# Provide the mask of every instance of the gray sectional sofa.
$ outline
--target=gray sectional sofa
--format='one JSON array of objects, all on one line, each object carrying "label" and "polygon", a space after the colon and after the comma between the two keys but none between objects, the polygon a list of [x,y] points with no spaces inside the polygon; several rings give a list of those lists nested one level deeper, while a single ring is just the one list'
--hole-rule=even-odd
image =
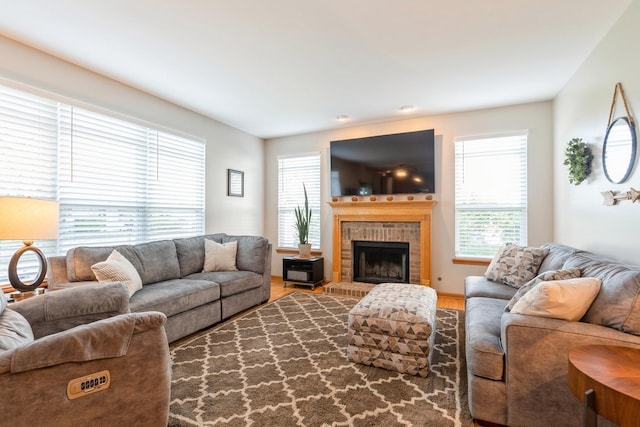
[{"label": "gray sectional sofa", "polygon": [[505,308],[517,289],[481,276],[467,277],[465,281],[466,325],[466,353],[470,410],[475,419],[511,426],[581,426],[582,404],[570,391],[567,379],[569,350],[577,346],[594,344],[640,347],[640,266],[624,265],[589,252],[554,243],[541,246],[550,250],[541,263],[537,274],[575,268],[579,269],[582,277],[596,277],[602,281],[599,292],[580,321],[571,321],[505,312]]},{"label": "gray sectional sofa", "polygon": [[[97,282],[91,266],[107,259],[114,249],[121,253],[135,267],[142,281],[143,287],[131,296],[129,303],[131,312],[158,311],[167,315],[166,330],[168,341],[172,342],[227,318],[241,311],[268,301],[271,287],[271,245],[266,238],[257,236],[232,236],[221,233],[193,237],[151,242],[142,244],[101,247],[79,247],[69,250],[65,256],[49,257],[48,283],[49,289],[54,290]],[[204,238],[223,244],[237,240],[236,271],[223,271],[203,272],[205,253]]]}]

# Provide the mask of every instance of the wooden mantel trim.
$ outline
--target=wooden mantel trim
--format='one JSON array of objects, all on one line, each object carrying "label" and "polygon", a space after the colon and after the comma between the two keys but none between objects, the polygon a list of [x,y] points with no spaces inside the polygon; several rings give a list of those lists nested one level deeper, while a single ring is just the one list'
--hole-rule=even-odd
[{"label": "wooden mantel trim", "polygon": [[342,222],[419,222],[421,231],[420,244],[421,261],[420,284],[430,286],[431,282],[431,224],[432,208],[436,204],[436,200],[399,200],[395,201],[340,201],[328,202],[333,210],[333,240],[332,251],[333,263],[332,281],[341,281],[342,277]]}]

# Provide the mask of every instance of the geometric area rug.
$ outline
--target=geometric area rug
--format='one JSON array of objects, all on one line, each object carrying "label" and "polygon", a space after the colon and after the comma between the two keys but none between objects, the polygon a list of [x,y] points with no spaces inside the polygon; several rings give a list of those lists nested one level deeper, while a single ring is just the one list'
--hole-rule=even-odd
[{"label": "geometric area rug", "polygon": [[357,299],[312,293],[295,292],[201,333],[170,349],[173,372],[169,426],[431,426],[474,426],[468,407],[464,343],[464,311],[437,309],[437,332],[431,368],[427,379],[350,362],[346,357],[348,312],[357,303]]}]

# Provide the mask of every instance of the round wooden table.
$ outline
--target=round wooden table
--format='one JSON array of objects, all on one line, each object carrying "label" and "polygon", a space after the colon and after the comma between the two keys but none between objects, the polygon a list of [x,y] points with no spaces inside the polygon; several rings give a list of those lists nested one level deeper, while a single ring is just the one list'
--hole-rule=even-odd
[{"label": "round wooden table", "polygon": [[574,348],[569,353],[568,380],[570,389],[585,405],[584,426],[592,426],[597,424],[596,413],[616,423],[621,427],[630,426],[637,426],[640,421],[640,349],[618,346],[588,345]]}]

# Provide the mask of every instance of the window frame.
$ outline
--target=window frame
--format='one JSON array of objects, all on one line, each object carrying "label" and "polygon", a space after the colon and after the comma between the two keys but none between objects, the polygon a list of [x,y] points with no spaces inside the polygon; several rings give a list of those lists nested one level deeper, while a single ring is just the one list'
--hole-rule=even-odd
[{"label": "window frame", "polygon": [[[454,258],[458,263],[485,264],[493,255],[497,249],[505,243],[510,242],[526,246],[528,239],[528,175],[527,171],[528,155],[528,130],[454,138],[454,195],[455,253]],[[463,212],[470,213],[474,211],[487,213],[485,221],[495,218],[494,224],[507,224],[507,227],[493,226],[498,232],[492,237],[490,243],[471,245],[461,241],[472,234],[462,225],[465,216]],[[501,186],[500,190],[496,190],[494,185],[486,185],[492,179],[483,177],[473,173],[472,166],[464,162],[474,161],[478,162],[489,159],[489,166],[485,166],[486,171],[502,171],[510,176],[507,180],[503,176],[493,180]],[[478,190],[474,196],[470,189],[463,190],[462,175],[471,174],[470,180],[478,187],[493,188],[489,191]],[[460,153],[463,145],[472,149],[473,154]],[[504,163],[508,167],[500,169],[500,163],[508,159],[517,161]],[[494,146],[503,144],[501,148],[497,149]],[[487,146],[486,150],[481,149],[483,144]],[[514,144],[510,148],[504,144]],[[510,213],[512,220],[506,219]],[[486,228],[483,234],[489,233]]]},{"label": "window frame", "polygon": [[[294,211],[295,207],[304,205],[304,189],[302,184],[304,183],[307,191],[312,217],[309,235],[309,242],[312,246],[312,251],[318,251],[321,247],[321,195],[321,168],[322,158],[320,152],[312,152],[289,155],[277,156],[277,173],[278,179],[277,186],[278,204],[277,223],[278,251],[298,250],[297,241],[297,231],[295,231],[295,216]],[[303,163],[307,161],[313,164],[301,164],[297,167],[292,163],[297,161]],[[288,162],[287,171],[283,170],[283,162]],[[304,167],[312,169],[304,171]],[[295,242],[289,245],[288,241]],[[286,178],[289,182],[285,183]]]}]

